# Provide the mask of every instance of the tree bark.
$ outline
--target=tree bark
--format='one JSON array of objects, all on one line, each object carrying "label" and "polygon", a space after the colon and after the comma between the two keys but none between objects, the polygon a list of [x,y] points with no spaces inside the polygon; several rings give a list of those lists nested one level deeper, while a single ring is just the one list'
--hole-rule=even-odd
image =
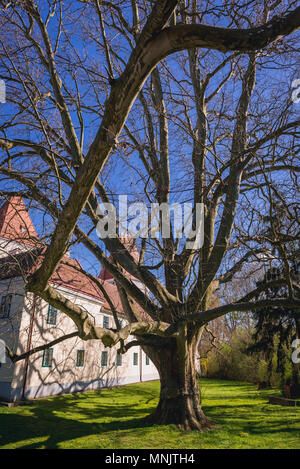
[{"label": "tree bark", "polygon": [[199,387],[197,381],[195,366],[195,352],[198,341],[194,338],[190,341],[186,340],[183,349],[182,344],[178,343],[175,339],[170,340],[168,346],[160,350],[156,350],[149,347],[145,347],[145,352],[149,355],[159,372],[161,385],[159,402],[157,407],[154,412],[145,419],[147,423],[155,425],[162,425],[175,424],[182,430],[189,431],[194,430],[203,431],[214,427],[214,423],[204,415],[201,405],[201,399]]}]

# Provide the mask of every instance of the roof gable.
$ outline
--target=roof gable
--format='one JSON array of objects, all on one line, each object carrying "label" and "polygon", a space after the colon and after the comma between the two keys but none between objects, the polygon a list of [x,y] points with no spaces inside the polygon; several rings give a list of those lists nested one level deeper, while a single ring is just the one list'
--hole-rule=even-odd
[{"label": "roof gable", "polygon": [[27,244],[35,245],[39,238],[33,224],[25,205],[24,200],[18,196],[12,196],[0,207],[0,237]]}]

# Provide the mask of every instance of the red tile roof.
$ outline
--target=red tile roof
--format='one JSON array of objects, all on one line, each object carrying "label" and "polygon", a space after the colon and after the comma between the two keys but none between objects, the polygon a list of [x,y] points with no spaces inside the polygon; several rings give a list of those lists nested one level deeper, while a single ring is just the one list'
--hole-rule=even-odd
[{"label": "red tile roof", "polygon": [[[83,273],[74,269],[77,267],[81,268],[79,260],[68,258],[62,258],[62,263],[60,264],[51,278],[51,283],[58,285],[89,296],[97,299],[104,302],[105,301],[103,295],[101,291],[93,281]],[[68,265],[64,264],[64,261],[68,263]],[[75,268],[74,268],[69,264],[73,264]]]},{"label": "red tile roof", "polygon": [[9,198],[0,208],[0,237],[31,245],[35,245],[39,238],[27,210],[24,202],[22,198],[18,196],[14,196]]},{"label": "red tile roof", "polygon": [[[124,249],[128,250],[131,255],[135,260],[137,263],[139,260],[140,255],[134,240],[132,237],[128,236],[130,235],[121,234],[120,236],[120,240],[124,247]],[[113,277],[111,273],[104,267],[103,267],[100,272],[99,278],[102,280],[109,280],[113,279]],[[129,278],[135,278],[135,277],[125,271],[124,270],[125,275]],[[109,259],[112,259],[112,255],[110,255]]]},{"label": "red tile roof", "polygon": [[113,279],[113,275],[104,267],[102,267],[102,268],[99,275],[99,279],[105,281]]},{"label": "red tile roof", "polygon": [[[14,254],[12,250],[7,257],[0,259],[0,279],[11,278],[17,276],[26,276],[32,273],[41,264],[45,248],[39,247],[38,236],[24,202],[21,197],[15,196],[9,198],[0,208],[0,237],[32,246],[37,245],[37,249],[31,249],[25,252]],[[81,267],[79,261],[65,256],[52,277],[50,282],[65,287],[73,291],[79,292],[104,301],[102,293],[92,280],[71,266],[63,263],[65,261],[77,268]]]},{"label": "red tile roof", "polygon": [[[121,300],[118,291],[116,284],[109,282],[101,280],[101,283],[110,299],[112,302],[115,308],[119,313],[123,313],[122,308]],[[103,307],[108,310],[112,310],[109,304],[105,298],[104,302]]]},{"label": "red tile roof", "polygon": [[[21,197],[12,197],[2,205],[0,209],[0,237],[31,245],[37,245],[23,252],[15,254],[10,253],[5,257],[0,258],[0,280],[21,276],[25,277],[31,274],[41,265],[46,248],[37,243],[38,236],[34,227],[23,200]],[[105,309],[110,310],[110,306],[100,289],[92,280],[83,273],[77,270],[81,266],[78,260],[65,256],[57,268],[50,281],[53,284],[64,287],[75,292],[81,293],[101,301]],[[106,269],[102,269],[99,277],[101,282],[118,313],[123,314],[121,302],[116,284],[106,281],[114,278]],[[124,246],[133,256],[138,261],[139,255],[138,251],[132,240],[127,237],[121,237]],[[149,316],[142,312],[140,307],[137,307],[145,320],[150,320]]]},{"label": "red tile roof", "polygon": [[[78,261],[65,256],[53,275],[50,281],[53,284],[64,287],[75,292],[81,293],[97,299],[103,302],[105,301],[103,295],[94,282],[83,273],[78,271],[76,268],[81,267]],[[26,277],[31,274],[41,265],[45,248],[39,248],[13,255],[7,254],[9,255],[0,259],[0,280],[21,276]],[[69,264],[64,264],[65,261]]]}]

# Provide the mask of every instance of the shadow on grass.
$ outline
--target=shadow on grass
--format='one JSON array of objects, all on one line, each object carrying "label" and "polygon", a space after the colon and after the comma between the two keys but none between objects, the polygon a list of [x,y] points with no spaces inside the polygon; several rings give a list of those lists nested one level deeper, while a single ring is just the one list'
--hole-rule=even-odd
[{"label": "shadow on grass", "polygon": [[[64,442],[94,435],[100,436],[99,445],[101,444],[101,435],[105,436],[108,432],[116,433],[111,436],[113,440],[118,437],[118,432],[134,430],[136,434],[141,433],[141,438],[148,435],[145,429],[150,426],[142,419],[156,408],[158,396],[158,385],[153,384],[146,387],[132,385],[109,390],[88,392],[82,394],[66,395],[35,401],[33,405],[22,407],[5,409],[0,415],[0,446],[15,445],[19,448],[33,449],[38,448],[54,449],[63,446]],[[290,433],[295,432],[295,426],[300,424],[300,420],[297,415],[285,425],[285,414],[287,422],[290,408],[280,409],[261,402],[256,402],[257,397],[261,399],[260,393],[253,393],[253,386],[231,382],[227,386],[234,389],[239,388],[235,395],[223,395],[220,401],[210,402],[214,399],[209,394],[204,400],[204,413],[219,425],[217,431],[223,427],[227,432],[232,433],[242,432],[259,435],[282,432]],[[244,399],[244,392],[248,392],[248,399],[244,402],[230,405],[230,401],[235,398]],[[207,382],[204,388],[209,388],[211,383]],[[221,385],[227,387],[226,381]],[[212,388],[216,386],[214,382]]]},{"label": "shadow on grass", "polygon": [[[1,425],[4,430],[0,440],[0,447],[6,445],[19,442],[18,448],[22,449],[27,448],[39,448],[54,449],[59,448],[59,443],[66,441],[97,434],[115,431],[129,430],[147,427],[142,418],[131,419],[127,420],[116,420],[104,424],[88,423],[76,420],[62,418],[53,416],[53,414],[49,414],[49,420],[46,422],[47,416],[44,411],[41,417],[38,412],[34,412],[35,416],[5,415],[1,418]],[[25,441],[37,439],[40,441],[29,443]],[[7,427],[13,428],[11,431],[7,431]]]},{"label": "shadow on grass", "polygon": [[219,404],[213,407],[204,408],[204,413],[213,420],[217,422],[220,429],[226,427],[229,432],[242,432],[259,436],[283,433],[299,434],[300,424],[300,413],[298,418],[289,419],[291,410],[292,412],[294,408],[278,408],[268,404],[248,404],[244,403],[239,405],[235,404],[231,406]]},{"label": "shadow on grass", "polygon": [[[136,403],[130,404],[117,402],[121,392],[104,393],[98,392],[59,396],[53,398],[40,400],[29,406],[16,408],[13,410],[25,409],[29,411],[31,415],[23,415],[11,412],[11,407],[7,413],[0,414],[0,447],[19,442],[18,447],[30,449],[42,447],[49,449],[59,448],[59,443],[70,440],[97,434],[98,435],[110,432],[145,428],[149,426],[143,419],[156,408],[157,393],[143,392],[139,389],[138,400],[136,389],[126,389],[126,397],[132,400],[134,394]],[[37,439],[40,441],[30,443],[25,441]],[[143,405],[138,405],[140,400]],[[64,414],[64,417],[58,414]]]}]

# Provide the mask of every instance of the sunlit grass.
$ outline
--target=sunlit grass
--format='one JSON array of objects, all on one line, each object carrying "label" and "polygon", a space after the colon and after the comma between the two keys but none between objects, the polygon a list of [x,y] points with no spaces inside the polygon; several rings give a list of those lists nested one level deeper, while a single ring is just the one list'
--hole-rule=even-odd
[{"label": "sunlit grass", "polygon": [[140,419],[151,412],[157,404],[159,389],[159,382],[144,383],[104,390],[55,397],[36,401],[34,404],[12,408],[0,407],[0,448],[104,448],[108,449],[133,448],[167,449],[208,448],[287,448],[291,449],[300,447],[300,407],[296,408],[283,407],[268,404],[267,396],[277,392],[273,390],[257,391],[254,385],[226,381],[203,379],[200,383],[203,407],[206,414],[218,424],[217,429],[209,432],[201,433],[197,432],[183,433],[174,426],[154,427],[145,426]]}]

